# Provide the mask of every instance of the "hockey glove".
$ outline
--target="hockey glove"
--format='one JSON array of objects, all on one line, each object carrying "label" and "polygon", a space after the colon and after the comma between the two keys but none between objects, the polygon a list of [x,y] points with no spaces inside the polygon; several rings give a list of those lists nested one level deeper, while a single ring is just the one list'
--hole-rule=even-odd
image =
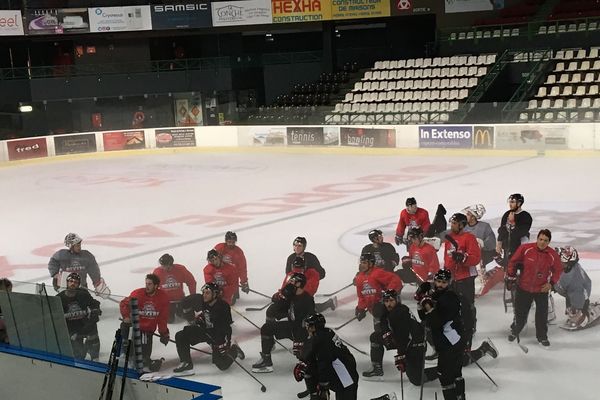
[{"label": "hockey glove", "polygon": [[451,252],[451,258],[457,263],[462,263],[465,261],[466,257],[465,253],[464,253],[461,251],[455,251]]},{"label": "hockey glove", "polygon": [[283,294],[284,299],[291,299],[294,295],[296,292],[296,287],[294,283],[295,282],[290,282],[281,290],[282,296]]},{"label": "hockey glove", "polygon": [[395,340],[394,339],[391,331],[386,331],[382,336],[383,341],[384,345],[386,348],[388,350],[396,348]]},{"label": "hockey glove", "polygon": [[395,361],[395,365],[397,369],[401,372],[406,372],[406,359],[405,355],[398,354],[394,356]]},{"label": "hockey glove", "polygon": [[367,315],[367,311],[366,309],[362,309],[357,307],[355,310],[355,316],[359,322],[360,321],[363,320],[366,316]]},{"label": "hockey glove", "polygon": [[303,342],[299,342],[295,341],[294,343],[293,341],[293,349],[292,351],[294,355],[295,356],[299,359],[302,354],[304,344]]},{"label": "hockey glove", "polygon": [[427,312],[432,308],[434,307],[434,303],[433,299],[429,296],[424,296],[419,303],[420,306]]},{"label": "hockey glove", "polygon": [[59,272],[52,277],[52,283],[54,288],[56,292],[59,292],[61,288],[60,286],[61,282],[61,278],[62,272],[59,271]]},{"label": "hockey glove", "polygon": [[160,342],[164,345],[166,346],[169,342],[170,341],[170,337],[167,333],[166,335],[161,335],[160,338]]},{"label": "hockey glove", "polygon": [[330,396],[329,387],[329,383],[327,382],[319,382],[318,386],[317,387],[317,391],[319,399],[324,400],[329,400]]},{"label": "hockey glove", "polygon": [[517,278],[512,276],[507,276],[505,280],[506,288],[507,290],[511,291],[515,289],[516,288]]},{"label": "hockey glove", "polygon": [[395,235],[395,241],[396,245],[398,245],[399,246],[402,242],[403,244],[403,240],[402,236],[398,235]]},{"label": "hockey glove", "polygon": [[246,294],[247,294],[251,291],[250,290],[248,282],[245,282],[241,283],[241,290]]},{"label": "hockey glove", "polygon": [[278,291],[272,295],[271,300],[273,303],[277,303],[285,300],[286,299],[282,292],[280,291]]},{"label": "hockey glove", "polygon": [[424,296],[425,297],[431,290],[431,283],[429,282],[422,282],[415,293],[414,298],[417,302],[420,302]]},{"label": "hockey glove", "polygon": [[102,277],[98,282],[94,283],[95,293],[98,296],[104,299],[108,299],[111,293],[110,289],[109,288]]},{"label": "hockey glove", "polygon": [[308,367],[306,363],[301,361],[302,362],[298,362],[294,368],[293,372],[295,380],[299,382],[303,380],[306,374],[307,367]]}]

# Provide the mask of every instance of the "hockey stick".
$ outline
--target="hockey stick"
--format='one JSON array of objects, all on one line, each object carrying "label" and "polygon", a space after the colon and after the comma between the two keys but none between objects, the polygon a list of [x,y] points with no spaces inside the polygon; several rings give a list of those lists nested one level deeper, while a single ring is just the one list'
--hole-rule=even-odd
[{"label": "hockey stick", "polygon": [[[103,381],[99,398],[99,400],[103,400],[105,393],[110,373],[112,364],[113,364],[116,354],[117,350],[117,341],[119,340],[120,342],[120,335],[117,337],[116,333],[115,336],[115,340],[113,341],[113,345],[110,352],[109,359],[107,366],[107,370],[105,373]],[[118,337],[119,339],[117,340]]]},{"label": "hockey stick", "polygon": [[125,355],[125,359],[124,363],[123,368],[120,393],[119,400],[123,400],[124,398],[124,394],[125,386],[127,375],[129,359],[130,354],[132,345],[132,341],[128,339],[127,345],[127,349]]},{"label": "hockey stick", "polygon": [[401,400],[404,400],[404,384],[403,373],[401,370]]},{"label": "hockey stick", "polygon": [[497,388],[499,388],[498,384],[493,380],[490,376],[483,368],[478,362],[477,360],[473,359],[471,353],[469,352],[468,354],[471,361],[477,365],[477,366],[484,374],[495,386]]},{"label": "hockey stick", "polygon": [[[272,297],[265,294],[252,289],[248,288],[249,292],[251,292],[268,299],[272,299],[270,298]],[[243,286],[239,286],[240,288]]]},{"label": "hockey stick", "polygon": [[308,390],[304,390],[304,391],[297,393],[297,397],[300,399],[307,397],[310,395],[310,391]]},{"label": "hockey stick", "polygon": [[121,330],[117,328],[115,335],[115,339],[117,342],[116,352],[113,361],[112,365],[110,367],[110,372],[107,386],[107,390],[105,400],[112,400],[114,389],[114,385],[116,378],[120,356],[122,343]]},{"label": "hockey stick", "polygon": [[80,286],[80,288],[81,288],[89,292],[89,293],[101,298],[101,299],[105,299],[115,303],[120,304],[120,300],[114,298],[110,296],[110,295],[106,297],[98,296],[95,291],[86,287]]},{"label": "hockey stick", "polygon": [[261,307],[249,307],[245,308],[245,311],[261,311],[263,310],[272,304],[274,303],[272,301]]},{"label": "hockey stick", "polygon": [[330,293],[316,294],[316,296],[323,297],[329,297],[333,296],[350,287],[353,286],[353,283],[351,283],[335,291]]},{"label": "hockey stick", "polygon": [[[231,310],[232,310],[260,331],[262,329],[261,328],[240,312],[235,308],[231,306]],[[275,338],[274,337],[274,341],[291,354],[295,356],[293,352],[287,347],[280,342],[280,341]]]},{"label": "hockey stick", "polygon": [[350,347],[356,351],[364,355],[369,356],[369,354],[359,349],[347,341],[341,338],[340,339],[341,341],[349,347]]},{"label": "hockey stick", "polygon": [[[212,355],[212,352],[210,352],[197,348],[190,346],[191,349],[208,355]],[[169,342],[176,344],[176,341],[172,339],[169,339]],[[153,333],[153,336],[160,337],[160,335],[156,333]]]},{"label": "hockey stick", "polygon": [[62,355],[62,351],[58,337],[58,332],[57,334],[56,326],[52,309],[50,303],[45,284],[46,283],[42,283],[41,286],[40,295],[45,297],[47,306],[49,310],[50,314],[50,317],[53,330],[55,336],[55,340],[58,348],[59,354]]},{"label": "hockey stick", "polygon": [[520,343],[520,337],[518,333],[516,336],[517,343],[518,345],[525,354],[527,354],[529,350],[526,346]]},{"label": "hockey stick", "polygon": [[359,318],[355,316],[353,318],[347,321],[341,325],[333,328],[335,329],[333,330],[338,330],[344,327],[355,320],[356,320]]}]

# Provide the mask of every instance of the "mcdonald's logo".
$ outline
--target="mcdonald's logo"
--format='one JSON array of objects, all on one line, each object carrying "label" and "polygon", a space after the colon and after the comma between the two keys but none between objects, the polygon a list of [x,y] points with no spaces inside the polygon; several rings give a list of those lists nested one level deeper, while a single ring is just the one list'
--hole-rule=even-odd
[{"label": "mcdonald's logo", "polygon": [[474,148],[480,149],[484,149],[493,148],[494,142],[494,126],[474,126],[473,144]]}]

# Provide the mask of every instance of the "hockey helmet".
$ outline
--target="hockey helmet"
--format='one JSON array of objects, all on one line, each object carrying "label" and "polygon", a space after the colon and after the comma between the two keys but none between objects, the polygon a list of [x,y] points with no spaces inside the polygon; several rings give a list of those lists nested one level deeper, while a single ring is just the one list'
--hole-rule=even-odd
[{"label": "hockey helmet", "polygon": [[461,212],[466,215],[468,213],[472,214],[478,221],[482,218],[486,211],[485,207],[481,204],[474,204],[464,208]]},{"label": "hockey helmet", "polygon": [[383,233],[382,231],[378,229],[373,229],[375,230],[371,230],[368,234],[369,239],[373,242],[374,242],[379,235],[383,235]]},{"label": "hockey helmet", "polygon": [[79,274],[74,272],[73,272],[68,275],[66,280],[67,282],[72,280],[74,281],[78,281],[76,282],[81,283],[81,278]]},{"label": "hockey helmet", "polygon": [[306,328],[310,327],[314,327],[316,330],[320,330],[325,328],[326,321],[325,317],[321,314],[320,313],[316,313],[308,316],[304,319],[304,325]]},{"label": "hockey helmet", "polygon": [[364,261],[368,262],[372,264],[375,264],[376,260],[375,256],[371,253],[363,253],[362,255],[361,253],[360,260],[361,262]]},{"label": "hockey helmet", "polygon": [[298,237],[295,238],[293,242],[293,245],[299,244],[303,246],[303,248],[306,248],[307,242],[306,238],[298,236]]},{"label": "hockey helmet", "polygon": [[215,257],[220,257],[220,255],[217,250],[213,249],[212,249],[208,251],[207,256],[207,260],[209,261]]},{"label": "hockey helmet", "polygon": [[422,229],[419,227],[412,227],[414,228],[410,228],[407,232],[407,238],[411,239],[414,238],[420,239],[424,237],[424,233]]},{"label": "hockey helmet", "polygon": [[382,292],[382,301],[388,300],[389,299],[393,299],[397,301],[399,297],[397,291],[393,289],[387,289]]},{"label": "hockey helmet", "polygon": [[515,194],[511,194],[508,198],[508,201],[513,200],[514,200],[517,202],[518,206],[522,206],[524,202],[524,197],[522,194],[518,193],[513,193]]},{"label": "hockey helmet", "polygon": [[441,269],[434,275],[434,280],[437,280],[445,282],[450,282],[452,278],[452,275],[450,271],[449,270]]},{"label": "hockey helmet", "polygon": [[208,282],[203,285],[201,289],[201,292],[204,292],[206,290],[210,290],[213,294],[215,297],[219,295],[221,291],[221,289],[217,283],[213,282]]},{"label": "hockey helmet", "polygon": [[174,264],[174,258],[170,254],[164,253],[159,259],[159,264],[162,266],[170,266]]},{"label": "hockey helmet", "polygon": [[306,284],[307,280],[306,275],[300,272],[295,272],[290,276],[289,281],[290,283],[294,283],[294,284],[298,282],[300,283],[300,288],[304,288]]},{"label": "hockey helmet", "polygon": [[75,245],[82,242],[82,238],[78,235],[75,233],[69,233],[65,236],[64,241],[64,245],[69,248],[70,248]]},{"label": "hockey helmet", "polygon": [[555,248],[560,257],[562,263],[564,263],[567,267],[567,271],[571,269],[579,260],[578,251],[574,247],[568,246],[561,247]]},{"label": "hockey helmet", "polygon": [[449,220],[449,222],[457,222],[462,230],[467,224],[467,218],[465,214],[459,213],[454,213]]},{"label": "hockey helmet", "polygon": [[232,231],[227,231],[225,235],[225,241],[230,240],[238,241],[237,240],[237,235],[236,233]]}]

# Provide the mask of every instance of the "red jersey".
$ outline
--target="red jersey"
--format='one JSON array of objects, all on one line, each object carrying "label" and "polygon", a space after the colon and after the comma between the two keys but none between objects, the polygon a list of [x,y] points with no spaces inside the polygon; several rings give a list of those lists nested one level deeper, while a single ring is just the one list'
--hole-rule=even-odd
[{"label": "red jersey", "polygon": [[210,263],[205,266],[203,272],[204,273],[205,283],[215,282],[222,289],[222,299],[231,306],[234,293],[235,293],[238,285],[238,277],[236,269],[233,265],[229,264],[223,262],[219,268]]},{"label": "red jersey", "polygon": [[174,264],[169,271],[163,267],[158,267],[152,272],[160,278],[160,289],[168,296],[170,301],[177,302],[181,300],[185,295],[183,288],[183,284],[187,285],[190,295],[196,293],[196,280],[185,266],[178,264]]},{"label": "red jersey", "polygon": [[[458,245],[458,249],[446,239],[444,242],[444,269],[449,270],[452,274],[453,280],[458,281],[473,277],[478,275],[478,267],[481,260],[481,250],[476,238],[473,234],[463,231],[457,234],[450,231],[448,235],[454,239]],[[464,261],[459,263],[452,259],[452,252],[457,251],[464,253],[465,257]]]},{"label": "red jersey", "polygon": [[393,289],[400,292],[402,288],[402,282],[398,275],[394,273],[385,270],[381,268],[375,267],[366,273],[361,271],[355,278],[355,281],[358,299],[358,308],[371,310],[375,304],[381,301],[381,291],[388,289]]},{"label": "red jersey", "polygon": [[407,228],[420,227],[425,233],[429,229],[430,223],[428,212],[422,208],[417,208],[415,214],[409,214],[405,208],[401,211],[399,220],[397,226],[396,231],[396,235],[400,236],[404,236],[405,230]]},{"label": "red jersey", "polygon": [[224,262],[232,265],[236,268],[239,278],[240,283],[248,283],[247,268],[247,264],[246,259],[244,253],[241,248],[237,246],[229,247],[224,243],[220,243],[215,245],[214,249],[218,251],[222,256]]},{"label": "red jersey", "polygon": [[516,277],[517,265],[522,263],[523,267],[520,275],[519,286],[522,290],[532,293],[541,293],[541,288],[545,283],[556,284],[560,277],[562,270],[562,266],[560,261],[560,257],[554,249],[549,246],[542,250],[537,247],[537,242],[524,244],[518,247],[515,253],[508,262],[507,275],[511,277]]},{"label": "red jersey", "polygon": [[290,278],[294,273],[298,272],[303,273],[306,277],[307,282],[303,290],[313,297],[314,297],[319,285],[320,281],[320,277],[318,271],[312,268],[303,269],[299,268],[293,268],[286,276],[283,281],[281,288],[282,290],[288,283]]},{"label": "red jersey", "polygon": [[434,247],[427,243],[423,243],[423,245],[419,246],[415,244],[412,244],[409,249],[409,255],[411,258],[413,271],[424,281],[428,280],[430,274],[435,274],[440,268],[437,252]]},{"label": "red jersey", "polygon": [[167,322],[169,314],[169,298],[162,290],[157,289],[153,295],[147,295],[145,288],[140,288],[131,292],[130,296],[123,299],[120,303],[120,313],[123,318],[131,318],[130,304],[130,298],[136,298],[138,302],[139,318],[141,331],[150,333],[154,333],[157,327],[161,336],[169,335],[169,331],[167,326]]}]

